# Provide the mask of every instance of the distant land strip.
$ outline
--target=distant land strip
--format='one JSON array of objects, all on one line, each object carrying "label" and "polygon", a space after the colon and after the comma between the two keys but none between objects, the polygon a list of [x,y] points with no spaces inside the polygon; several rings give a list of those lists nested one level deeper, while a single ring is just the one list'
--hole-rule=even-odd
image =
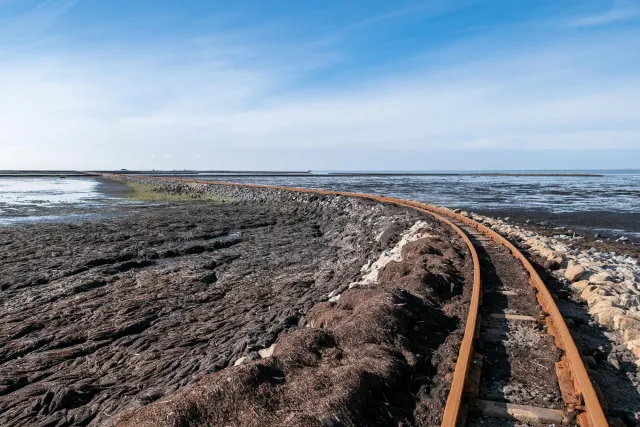
[{"label": "distant land strip", "polygon": [[528,177],[552,177],[556,176],[575,177],[601,177],[605,175],[601,174],[592,174],[570,173],[499,173],[477,172],[478,173],[470,172],[460,172],[458,173],[328,173],[329,176],[505,176]]},{"label": "distant land strip", "polygon": [[194,171],[187,170],[179,171],[162,171],[158,170],[146,171],[123,170],[111,171],[8,171],[0,171],[0,177],[67,177],[90,176],[104,173],[138,175],[163,176],[192,176],[217,177],[309,177],[313,178],[326,177],[416,177],[439,176],[468,176],[491,177],[601,177],[605,174],[589,173],[572,173],[550,172],[533,173],[527,172],[522,173],[518,172],[334,172],[320,173],[309,171]]}]

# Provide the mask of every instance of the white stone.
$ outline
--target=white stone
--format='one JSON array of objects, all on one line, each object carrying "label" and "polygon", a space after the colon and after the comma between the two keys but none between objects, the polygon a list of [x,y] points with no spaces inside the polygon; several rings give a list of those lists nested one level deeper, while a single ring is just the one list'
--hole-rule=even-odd
[{"label": "white stone", "polygon": [[[597,301],[593,302],[591,306],[587,311],[591,314],[596,314],[601,310],[599,309],[610,307],[615,307],[615,303],[613,301],[602,299],[598,299]],[[596,297],[603,298],[602,296],[596,295],[595,294],[590,297]]]},{"label": "white stone", "polygon": [[639,330],[628,329],[623,331],[623,340],[625,343],[636,340],[640,340],[640,330]]},{"label": "white stone", "polygon": [[632,351],[633,355],[640,359],[640,339],[635,339],[637,340],[633,340],[626,343],[627,348]]},{"label": "white stone", "polygon": [[589,285],[589,282],[586,280],[580,280],[582,281],[578,281],[571,284],[571,289],[575,292],[580,293],[583,291],[585,287]]},{"label": "white stone", "polygon": [[[363,276],[359,282],[349,285],[349,289],[360,284],[373,284],[377,282],[379,274],[388,263],[392,261],[398,262],[402,260],[402,250],[406,244],[422,238],[431,237],[436,237],[427,231],[432,229],[430,224],[424,221],[418,221],[403,233],[399,242],[392,248],[383,252],[375,262],[370,261],[361,268]],[[331,302],[335,295],[328,300]]]},{"label": "white stone", "polygon": [[635,317],[627,315],[619,315],[614,318],[614,328],[620,330],[626,330],[631,329],[640,331],[640,320]]},{"label": "white stone", "polygon": [[595,316],[600,324],[610,328],[614,328],[614,320],[615,316],[619,315],[623,315],[625,313],[623,309],[612,307],[600,307],[597,309],[592,311],[590,308],[589,313]]},{"label": "white stone", "polygon": [[640,299],[637,295],[633,295],[628,293],[624,293],[620,295],[620,305],[628,309],[635,307],[637,308],[640,304]]},{"label": "white stone", "polygon": [[272,344],[271,346],[265,349],[258,350],[258,352],[262,359],[263,358],[267,358],[272,356],[275,349],[276,344]]},{"label": "white stone", "polygon": [[620,298],[616,296],[611,296],[592,294],[587,298],[587,302],[591,307],[602,306],[620,306]]},{"label": "white stone", "polygon": [[234,366],[238,366],[243,364],[248,361],[249,361],[249,358],[245,356],[238,359],[234,362]]},{"label": "white stone", "polygon": [[597,273],[590,276],[589,278],[589,282],[592,283],[597,284],[601,284],[609,282],[611,282],[613,278],[612,277],[607,271],[602,271]]},{"label": "white stone", "polygon": [[599,289],[597,286],[593,285],[587,285],[583,290],[581,294],[581,297],[586,300],[588,300],[592,294],[599,295],[606,293],[607,292],[603,289]]}]

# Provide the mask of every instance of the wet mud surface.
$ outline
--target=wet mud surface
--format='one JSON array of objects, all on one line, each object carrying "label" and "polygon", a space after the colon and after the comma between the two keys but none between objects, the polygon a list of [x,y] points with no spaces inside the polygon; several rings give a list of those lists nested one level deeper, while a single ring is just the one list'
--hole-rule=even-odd
[{"label": "wet mud surface", "polygon": [[180,392],[169,399],[125,414],[113,424],[121,426],[224,425],[260,426],[430,426],[439,424],[448,391],[446,376],[452,372],[452,365],[462,333],[457,315],[465,315],[463,301],[468,298],[465,278],[458,276],[457,269],[468,265],[461,248],[445,243],[452,235],[427,237],[404,247],[404,261],[390,263],[383,269],[378,284],[362,285],[343,292],[338,302],[324,302],[314,306],[308,317],[308,326],[282,337],[277,341],[273,357],[237,367],[205,378],[194,387]]},{"label": "wet mud surface", "polygon": [[471,211],[491,216],[509,217],[551,222],[556,226],[564,226],[581,232],[624,235],[640,243],[640,176],[634,173],[615,175],[606,174],[601,176],[514,176],[350,176],[272,177],[266,176],[200,177],[206,179],[310,188],[321,188],[372,194],[380,194]]},{"label": "wet mud surface", "polygon": [[[451,370],[464,323],[470,266],[463,244],[448,228],[412,210],[343,198],[305,196],[303,200],[232,190],[235,205],[196,201],[158,206],[123,206],[119,217],[97,221],[24,225],[0,229],[0,425],[172,425],[176,422],[194,425],[327,425],[328,419],[336,425],[432,425],[440,415],[449,386],[444,378]],[[432,236],[406,246],[404,261],[391,263],[381,273],[380,282],[344,291],[337,302],[327,302],[329,293],[359,280],[363,266],[397,243],[402,233],[419,219],[428,221]],[[261,360],[261,352],[276,343],[273,356]]]},{"label": "wet mud surface", "polygon": [[[598,247],[604,250],[609,250],[636,256],[640,254],[640,213],[634,212],[560,212],[556,213],[538,210],[522,210],[518,209],[486,210],[478,209],[473,212],[493,217],[509,217],[512,222],[532,230],[539,234],[547,236],[578,233],[583,239],[583,244]],[[621,237],[629,238],[628,242],[622,243],[615,240]]]},{"label": "wet mud surface", "polygon": [[35,178],[0,178],[0,228],[17,224],[49,222],[71,222],[81,220],[99,220],[118,215],[121,206],[132,203],[126,198],[131,189],[123,183],[98,177],[80,176],[70,177],[51,176]]}]

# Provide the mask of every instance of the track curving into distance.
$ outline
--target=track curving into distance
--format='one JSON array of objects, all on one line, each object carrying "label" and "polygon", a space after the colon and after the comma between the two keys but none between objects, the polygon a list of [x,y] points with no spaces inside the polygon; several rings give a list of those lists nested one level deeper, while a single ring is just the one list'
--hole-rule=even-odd
[{"label": "track curving into distance", "polygon": [[[581,357],[561,314],[546,286],[529,261],[513,244],[490,228],[471,219],[447,209],[423,203],[367,194],[274,186],[161,177],[168,180],[211,185],[260,188],[305,193],[354,197],[407,207],[426,213],[447,224],[465,241],[472,256],[474,268],[473,290],[467,319],[441,427],[492,425],[491,418],[504,418],[525,423],[578,425],[582,427],[608,427],[606,418]],[[530,370],[516,380],[528,381],[530,387],[546,387],[547,393],[521,396],[525,405],[506,403],[504,395],[492,400],[505,384],[515,393],[522,392],[510,377],[528,366]],[[543,404],[533,406],[529,401]],[[541,372],[548,371],[546,377]]]}]

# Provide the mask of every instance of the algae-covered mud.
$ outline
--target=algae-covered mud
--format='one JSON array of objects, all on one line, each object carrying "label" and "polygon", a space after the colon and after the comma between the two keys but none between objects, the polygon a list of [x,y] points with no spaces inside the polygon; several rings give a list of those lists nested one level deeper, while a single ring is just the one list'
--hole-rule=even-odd
[{"label": "algae-covered mud", "polygon": [[190,195],[172,194],[155,190],[153,186],[141,183],[117,181],[96,176],[66,176],[61,174],[57,176],[37,177],[0,177],[0,226],[10,226],[15,224],[47,222],[97,220],[117,216],[128,211],[128,208],[134,205],[155,204],[201,200],[216,202],[226,202],[222,198],[209,194]]},{"label": "algae-covered mud", "polygon": [[[86,217],[81,220],[17,223],[0,229],[0,425],[154,425],[292,425],[297,426],[352,425],[437,425],[448,390],[448,381],[466,317],[471,267],[465,244],[447,227],[416,211],[357,199],[263,190],[183,184],[140,179],[131,181],[164,200],[156,203],[119,203],[117,214],[107,217]],[[115,182],[125,199],[137,190]]]}]

